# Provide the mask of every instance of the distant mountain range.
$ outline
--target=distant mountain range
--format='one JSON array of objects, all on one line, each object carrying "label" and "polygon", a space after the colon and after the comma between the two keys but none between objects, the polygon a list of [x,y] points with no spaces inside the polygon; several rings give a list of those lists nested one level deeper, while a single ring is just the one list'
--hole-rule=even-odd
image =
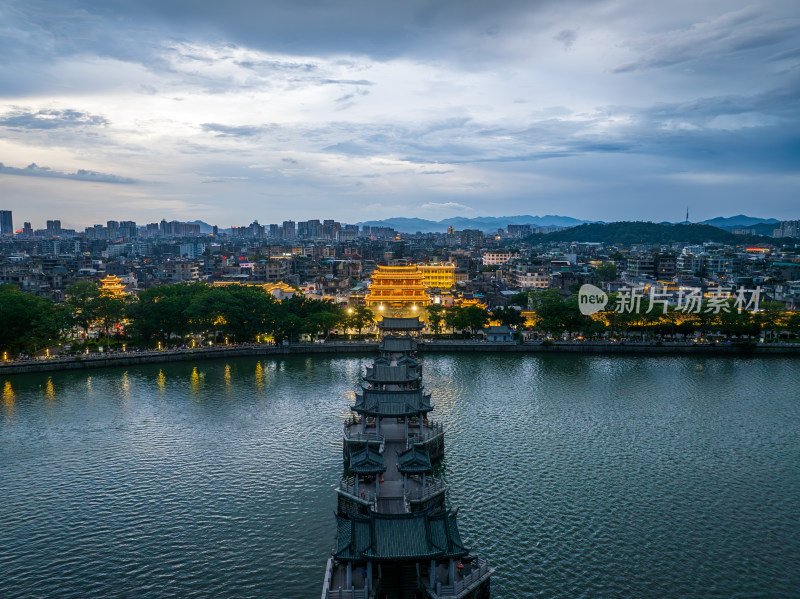
[{"label": "distant mountain range", "polygon": [[634,244],[657,245],[676,243],[702,244],[707,241],[730,244],[773,242],[770,238],[750,235],[736,235],[721,228],[705,224],[683,224],[640,222],[615,222],[611,223],[590,223],[546,234],[531,235],[527,240],[535,242],[587,242],[628,245]]},{"label": "distant mountain range", "polygon": [[554,215],[536,216],[524,215],[516,216],[490,217],[476,217],[472,218],[460,217],[454,217],[436,221],[418,218],[403,218],[399,217],[380,220],[365,221],[356,223],[360,226],[380,226],[391,227],[399,232],[408,233],[423,232],[421,233],[444,232],[451,226],[456,230],[477,229],[486,232],[493,232],[501,228],[505,229],[510,224],[521,225],[528,224],[534,227],[544,227],[549,226],[570,227],[589,222],[569,217]]},{"label": "distant mountain range", "polygon": [[[486,232],[494,232],[511,224],[519,225],[528,224],[534,227],[548,227],[553,226],[567,228],[587,224],[606,224],[601,221],[591,221],[556,215],[535,216],[527,215],[488,217],[454,217],[436,221],[419,218],[406,218],[398,217],[379,220],[372,220],[356,223],[360,226],[379,226],[390,227],[401,233],[421,233],[446,232],[451,225],[455,230],[476,229]],[[729,232],[736,228],[744,228],[753,229],[757,235],[771,236],[773,231],[781,221],[774,218],[761,218],[742,215],[727,217],[717,217],[694,224],[708,225]],[[212,226],[200,220],[189,221],[189,224],[199,224],[203,234],[212,232]],[[664,225],[683,224],[663,222]],[[221,227],[220,231],[231,231]]]},{"label": "distant mountain range", "polygon": [[758,235],[771,236],[775,228],[782,221],[772,218],[764,219],[742,215],[730,217],[719,217],[705,221],[701,224],[707,224],[724,230],[730,232],[734,229],[740,229],[744,228],[753,230]]},{"label": "distant mountain range", "polygon": [[200,220],[195,220],[193,221],[187,221],[187,224],[195,224],[200,225],[200,232],[203,234],[210,234],[213,230],[213,226]]},{"label": "distant mountain range", "polygon": [[771,224],[777,224],[781,221],[773,218],[766,219],[741,215],[729,217],[718,217],[703,221],[699,224],[706,224],[724,229],[745,228],[762,223]]}]

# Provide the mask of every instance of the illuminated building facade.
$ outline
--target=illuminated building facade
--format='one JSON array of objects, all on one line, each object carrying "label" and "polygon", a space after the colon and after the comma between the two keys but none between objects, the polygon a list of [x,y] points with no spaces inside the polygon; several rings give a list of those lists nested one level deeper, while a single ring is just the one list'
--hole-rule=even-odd
[{"label": "illuminated building facade", "polygon": [[121,278],[114,275],[108,275],[100,280],[100,293],[103,295],[115,297],[122,297],[126,295],[124,288],[125,286]]},{"label": "illuminated building facade", "polygon": [[429,304],[430,299],[426,291],[423,272],[415,265],[409,266],[379,266],[372,276],[372,281],[365,299],[367,306],[371,308],[376,308],[383,314],[399,314],[412,313]]},{"label": "illuminated building facade", "polygon": [[430,288],[449,289],[455,285],[455,264],[433,264],[431,265],[422,265],[418,267],[423,275],[423,282],[426,288]]}]

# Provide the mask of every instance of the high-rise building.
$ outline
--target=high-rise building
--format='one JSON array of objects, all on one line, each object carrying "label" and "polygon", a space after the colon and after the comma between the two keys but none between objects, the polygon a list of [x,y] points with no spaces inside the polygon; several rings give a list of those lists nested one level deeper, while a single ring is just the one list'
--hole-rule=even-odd
[{"label": "high-rise building", "polygon": [[296,236],[295,225],[294,221],[289,220],[283,222],[282,226],[283,234],[284,239],[294,239]]},{"label": "high-rise building", "polygon": [[61,232],[61,224],[60,220],[46,220],[46,229],[48,234],[57,235]]},{"label": "high-rise building", "polygon": [[0,235],[13,235],[13,228],[12,211],[8,210],[0,210]]},{"label": "high-rise building", "polygon": [[308,221],[301,221],[297,223],[297,234],[298,238],[302,239],[306,239],[310,237],[309,232],[309,225]]}]

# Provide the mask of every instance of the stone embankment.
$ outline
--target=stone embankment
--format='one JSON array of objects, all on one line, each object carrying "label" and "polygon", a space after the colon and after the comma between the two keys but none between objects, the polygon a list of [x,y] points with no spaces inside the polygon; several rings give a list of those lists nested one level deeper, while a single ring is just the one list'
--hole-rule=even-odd
[{"label": "stone embankment", "polygon": [[[335,341],[326,343],[277,345],[239,345],[208,348],[121,352],[87,356],[44,358],[18,361],[0,362],[0,376],[51,371],[88,369],[158,363],[253,356],[366,353],[375,351],[378,344],[374,342],[353,342]],[[693,343],[647,343],[569,342],[539,343],[495,342],[460,340],[430,340],[420,344],[419,351],[423,353],[477,352],[498,353],[578,353],[648,355],[758,356],[800,356],[800,344],[780,343],[741,345],[734,343],[703,344]]]}]

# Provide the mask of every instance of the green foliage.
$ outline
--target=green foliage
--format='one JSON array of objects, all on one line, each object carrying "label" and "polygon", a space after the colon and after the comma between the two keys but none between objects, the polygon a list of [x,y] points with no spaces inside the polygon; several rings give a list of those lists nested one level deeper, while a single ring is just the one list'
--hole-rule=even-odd
[{"label": "green foliage", "polygon": [[519,306],[523,309],[527,309],[529,304],[530,292],[520,292],[515,294],[510,297],[507,306]]},{"label": "green foliage", "polygon": [[[298,295],[280,302],[260,287],[240,286],[212,287],[200,283],[187,285],[179,284],[163,286],[141,292],[138,302],[129,311],[132,322],[131,327],[140,338],[147,340],[153,337],[165,340],[174,335],[181,337],[190,333],[225,337],[238,342],[255,340],[259,335],[272,334],[278,343],[285,339],[296,340],[302,335],[328,334],[334,328],[346,323],[344,310],[331,302],[312,300]],[[371,319],[371,312],[365,309],[359,312],[361,319]]]},{"label": "green foliage", "polygon": [[374,322],[374,312],[366,306],[360,305],[354,308],[352,314],[348,318],[346,324],[348,328],[356,328],[360,337],[362,330]]},{"label": "green foliage", "polygon": [[520,310],[508,307],[497,307],[492,313],[492,318],[501,322],[502,325],[508,326],[514,328],[525,323],[525,319]]},{"label": "green foliage", "polygon": [[617,268],[615,263],[611,262],[606,262],[597,267],[595,273],[596,277],[601,281],[611,281],[617,279]]},{"label": "green foliage", "polygon": [[437,337],[441,333],[442,326],[445,322],[445,315],[446,307],[440,304],[431,304],[427,306],[428,319],[428,323],[431,329]]},{"label": "green foliage", "polygon": [[0,285],[0,340],[0,350],[13,354],[22,350],[30,351],[47,346],[59,339],[61,329],[65,324],[64,311],[50,300],[25,293],[10,285]]},{"label": "green foliage", "polygon": [[78,326],[86,331],[96,319],[95,313],[95,303],[100,294],[97,285],[89,281],[79,281],[67,287],[66,290],[67,299],[65,303],[66,314],[68,323],[72,326]]}]

